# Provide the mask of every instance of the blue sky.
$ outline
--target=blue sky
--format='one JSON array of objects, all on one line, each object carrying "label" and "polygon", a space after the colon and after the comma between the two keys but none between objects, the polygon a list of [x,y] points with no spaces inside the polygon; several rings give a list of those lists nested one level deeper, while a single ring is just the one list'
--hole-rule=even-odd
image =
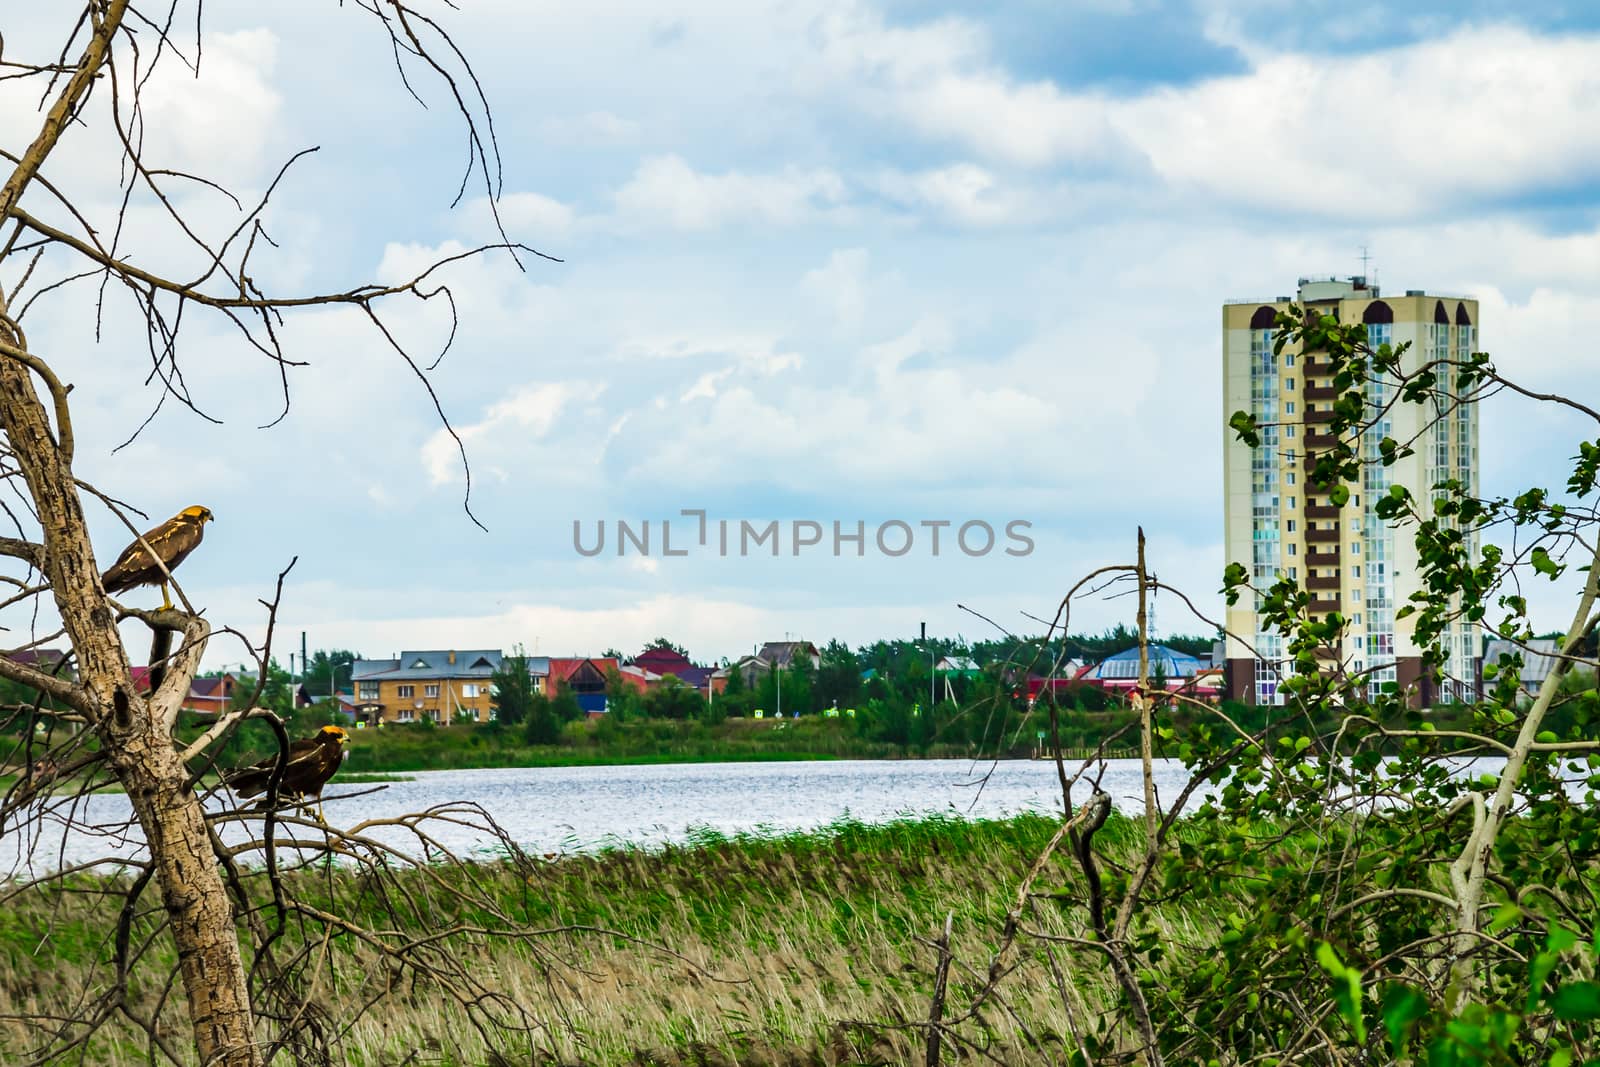
[{"label": "blue sky", "polygon": [[[81,289],[30,311],[30,340],[75,382],[81,474],[157,517],[204,502],[219,519],[181,577],[216,620],[258,631],[260,597],[292,556],[282,632],[379,656],[406,647],[525,646],[550,655],[627,648],[666,633],[707,659],[788,634],[857,642],[916,633],[990,635],[959,603],[1019,629],[1094,566],[1127,560],[1142,522],[1156,571],[1220,613],[1220,303],[1290,293],[1299,274],[1354,273],[1367,246],[1384,286],[1469,294],[1482,301],[1482,345],[1537,387],[1591,392],[1600,361],[1584,338],[1600,315],[1599,167],[1600,39],[1590,5],[1080,4],[977,5],[789,0],[692,5],[475,3],[439,14],[472,59],[495,109],[508,231],[563,263],[488,257],[448,272],[463,316],[453,349],[428,378],[468,446],[481,531],[461,511],[461,468],[420,384],[356,315],[326,310],[290,317],[292,410],[278,426],[277,374],[214,321],[192,321],[183,358],[191,389],[218,427],[170,403],[131,447],[112,453],[158,401],[118,307],[96,342]],[[210,29],[198,81],[169,64],[149,99],[153,152],[257,194],[294,150],[321,147],[289,173],[267,222],[279,247],[259,257],[256,276],[291,291],[394,279],[440,255],[494,238],[478,178],[452,211],[466,144],[440,83],[416,77],[427,111],[406,97],[370,16],[318,2],[206,8]],[[578,558],[571,523],[672,518],[684,507],[751,521],[1030,520],[1036,549],[1028,558],[910,552],[904,558]],[[1551,419],[1548,437],[1518,432],[1529,414],[1508,402],[1483,414],[1486,488],[1561,481],[1545,453],[1567,454],[1580,428]],[[106,220],[113,198],[92,120],[51,165]],[[142,203],[126,241],[142,262],[192,267]],[[398,333],[430,360],[446,324],[438,305],[390,307]],[[214,230],[231,225],[231,207],[203,190],[185,190],[184,204]],[[1085,602],[1074,617],[1089,628],[1131,619],[1129,600]],[[31,10],[7,50],[52,39],[53,17]],[[13,101],[0,123],[8,147],[36,121]],[[127,537],[100,514],[95,528],[108,560]],[[1157,626],[1190,633],[1202,627],[1163,602]],[[219,639],[208,666],[240,658]]]}]

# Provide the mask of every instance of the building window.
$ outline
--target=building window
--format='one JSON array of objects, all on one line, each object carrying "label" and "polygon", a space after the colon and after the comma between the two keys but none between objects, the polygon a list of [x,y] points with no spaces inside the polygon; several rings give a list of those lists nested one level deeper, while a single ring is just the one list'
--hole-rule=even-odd
[{"label": "building window", "polygon": [[1287,379],[1286,388],[1292,391],[1295,387],[1295,379],[1291,377]]},{"label": "building window", "polygon": [[1286,439],[1293,439],[1295,436],[1295,427],[1292,425],[1284,427],[1284,435]]},{"label": "building window", "polygon": [[375,701],[379,699],[379,687],[377,682],[361,682],[358,688],[358,699],[365,701]]},{"label": "building window", "polygon": [[439,685],[435,684],[424,685],[424,696],[430,698],[437,698],[439,695]]},{"label": "building window", "polygon": [[[1286,413],[1291,415],[1295,413],[1295,405],[1293,401],[1287,401],[1285,407]],[[1290,386],[1292,389],[1292,380]]]},{"label": "building window", "polygon": [[438,724],[440,720],[440,714],[438,710],[433,708],[425,710],[425,715],[428,721]]},{"label": "building window", "polygon": [[1290,543],[1288,546],[1288,555],[1293,556],[1297,555],[1297,543]]},{"label": "building window", "polygon": [[1297,580],[1297,569],[1294,567],[1289,567],[1289,578],[1292,580]]},{"label": "building window", "polygon": [[399,685],[397,688],[397,696],[402,699],[407,698],[412,698],[414,695],[415,687],[412,685]]},{"label": "building window", "polygon": [[1295,356],[1291,353],[1285,355],[1285,367],[1293,367],[1295,364]]},{"label": "building window", "polygon": [[1290,518],[1287,522],[1287,532],[1296,532],[1296,520]]},{"label": "building window", "polygon": [[414,711],[408,708],[399,710],[397,717],[397,721],[404,723],[409,723],[414,722],[415,718]]},{"label": "building window", "polygon": [[1355,565],[1351,567],[1351,576],[1354,578],[1361,578],[1361,569],[1359,565]]},{"label": "building window", "polygon": [[1351,555],[1360,555],[1361,551],[1361,546],[1360,542],[1351,542]]},{"label": "building window", "polygon": [[462,691],[462,696],[469,699],[478,697],[482,688],[480,684],[474,683],[463,684]]},{"label": "building window", "polygon": [[1296,484],[1296,473],[1292,471],[1286,474],[1286,483],[1290,485]]}]

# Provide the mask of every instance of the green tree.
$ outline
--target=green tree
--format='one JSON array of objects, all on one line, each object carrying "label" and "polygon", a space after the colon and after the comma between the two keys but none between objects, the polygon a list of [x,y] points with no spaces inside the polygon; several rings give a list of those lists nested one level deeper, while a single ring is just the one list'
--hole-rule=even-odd
[{"label": "green tree", "polygon": [[533,679],[529,670],[528,659],[520,646],[513,654],[502,658],[500,667],[491,675],[491,705],[495,712],[496,719],[507,726],[514,727],[528,720],[534,697]]},{"label": "green tree", "polygon": [[[312,653],[304,671],[303,683],[308,693],[314,696],[329,696],[330,692],[349,691],[352,685],[352,665],[355,660],[362,658],[359,652],[341,649],[329,651],[320,649]],[[330,679],[333,687],[330,691]]]},{"label": "green tree", "polygon": [[530,696],[523,725],[525,739],[531,744],[542,745],[553,745],[559,740],[562,724],[555,711],[552,700],[542,693],[535,693]]},{"label": "green tree", "polygon": [[[260,680],[255,672],[234,672],[235,683],[230,698],[230,710],[244,710],[254,706],[264,707],[286,718],[293,717],[294,688],[290,674],[273,658],[268,665],[265,680]],[[218,672],[206,677],[220,677],[223,672]]]},{"label": "green tree", "polygon": [[584,718],[585,713],[570,686],[563,682],[558,685],[555,695],[550,702],[551,709],[558,726]]},{"label": "green tree", "polygon": [[607,670],[606,683],[607,716],[610,721],[620,722],[639,717],[644,713],[640,694],[637,688],[616,669],[612,668]]},{"label": "green tree", "polygon": [[643,708],[645,715],[651,718],[682,720],[703,718],[705,710],[705,700],[698,691],[673,676],[669,676],[643,696]]},{"label": "green tree", "polygon": [[[1131,737],[1181,761],[1193,778],[1188,818],[1149,809],[1125,830],[1134,844],[1107,863],[1093,834],[1110,818],[1111,796],[1096,789],[1073,799],[1074,857],[1086,889],[1056,895],[1063,923],[1086,928],[1084,947],[1063,950],[1080,967],[1100,968],[1118,992],[1108,1024],[1134,1036],[1119,1051],[1144,1063],[1413,1063],[1429,1066],[1600,1063],[1600,986],[1594,981],[1600,824],[1600,706],[1587,645],[1600,626],[1600,439],[1575,441],[1551,491],[1535,485],[1511,496],[1480,495],[1473,464],[1455,458],[1473,440],[1470,405],[1502,395],[1540,400],[1600,436],[1600,411],[1556,395],[1533,393],[1502,376],[1486,354],[1467,352],[1459,303],[1451,315],[1442,299],[1423,322],[1424,355],[1319,306],[1276,311],[1274,345],[1251,358],[1293,370],[1323,403],[1295,466],[1308,505],[1333,511],[1337,526],[1390,532],[1415,562],[1416,591],[1391,616],[1420,651],[1420,678],[1377,679],[1342,610],[1327,607],[1287,569],[1265,574],[1248,558],[1227,564],[1223,592],[1231,604],[1248,597],[1257,630],[1277,637],[1286,660],[1280,704],[1255,720],[1158,699],[1139,708]],[[1528,701],[1521,682],[1525,654],[1513,650],[1483,668],[1486,689],[1469,708],[1428,699],[1486,629],[1516,644],[1532,639],[1529,586],[1566,580],[1575,595],[1553,667]],[[1214,887],[1214,927],[1171,938],[1153,922],[1158,899]],[[1236,437],[1252,449],[1279,449],[1280,405],[1230,418]],[[1064,598],[1116,572],[1137,581],[1142,616],[1147,595],[1163,588],[1147,570],[1141,531],[1137,563],[1105,568]],[[1443,471],[1423,486],[1395,474],[1423,461]]]},{"label": "green tree", "polygon": [[666,649],[674,652],[687,659],[691,658],[688,651],[684,646],[679,645],[665,637],[658,637],[644,645],[641,654],[647,653],[656,649]]}]

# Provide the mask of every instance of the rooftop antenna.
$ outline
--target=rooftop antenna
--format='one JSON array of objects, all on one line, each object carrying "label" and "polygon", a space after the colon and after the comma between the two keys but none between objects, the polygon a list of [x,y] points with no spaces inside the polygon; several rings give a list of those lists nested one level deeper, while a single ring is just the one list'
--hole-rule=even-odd
[{"label": "rooftop antenna", "polygon": [[1367,279],[1369,262],[1371,258],[1368,251],[1368,246],[1364,245],[1361,247],[1362,277]]}]

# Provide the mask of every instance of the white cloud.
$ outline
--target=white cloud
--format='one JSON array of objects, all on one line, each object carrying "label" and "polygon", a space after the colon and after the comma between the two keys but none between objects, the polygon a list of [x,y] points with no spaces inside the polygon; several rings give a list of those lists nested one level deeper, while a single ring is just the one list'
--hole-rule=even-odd
[{"label": "white cloud", "polygon": [[1124,138],[1112,122],[1107,99],[1096,93],[1066,93],[1047,81],[1019,83],[994,62],[984,30],[969,20],[948,18],[912,27],[888,26],[880,16],[859,6],[819,18],[817,30],[824,79],[838,80],[844,91],[857,93],[872,111],[909,123],[929,136],[965,142],[994,157],[1034,167],[1066,160],[1122,158],[1129,154]]},{"label": "white cloud", "polygon": [[[982,30],[968,22],[951,18],[906,30],[858,8],[819,21],[820,57],[838,88],[889,119],[903,120],[930,137],[967,145],[991,160],[1026,167],[1066,166],[1153,176],[1179,189],[1280,209],[1308,209],[1336,215],[1398,218],[1462,201],[1593,180],[1600,171],[1600,128],[1589,121],[1589,104],[1600,92],[1600,36],[1549,37],[1506,25],[1461,28],[1449,36],[1365,55],[1252,53],[1253,70],[1177,88],[1156,87],[1126,98],[1015,78],[994,56]],[[944,178],[945,201],[985,187],[980,173],[955,171]],[[1227,36],[1225,19],[1211,31]]]},{"label": "white cloud", "polygon": [[839,327],[851,332],[861,325],[866,311],[865,288],[870,255],[866,248],[850,248],[832,251],[826,264],[807,272],[801,282],[801,289],[830,312]]},{"label": "white cloud", "polygon": [[1026,221],[1033,213],[1024,198],[1004,188],[994,172],[970,163],[961,163],[917,173],[885,172],[878,180],[878,187],[885,195],[908,206],[932,209],[939,216],[958,223],[973,225],[994,225]]},{"label": "white cloud", "polygon": [[277,64],[279,47],[276,35],[265,28],[234,33],[206,33],[198,76],[170,55],[164,58],[144,88],[142,102],[144,125],[148,129],[146,165],[190,171],[213,178],[250,177],[267,161],[266,150],[277,141],[274,131],[282,100],[270,83]]},{"label": "white cloud", "polygon": [[577,115],[549,117],[541,122],[540,127],[545,137],[552,141],[575,144],[587,147],[593,146],[595,142],[620,143],[632,141],[643,131],[640,123],[605,110],[596,110]]},{"label": "white cloud", "polygon": [[[496,205],[501,223],[512,240],[538,245],[547,238],[565,236],[579,219],[573,206],[531,190],[504,194]],[[481,197],[472,202],[467,215],[478,233],[488,232],[493,223],[488,202]]]},{"label": "white cloud", "polygon": [[471,462],[482,462],[506,481],[506,468],[494,460],[500,456],[525,454],[531,443],[547,437],[558,420],[574,402],[594,400],[606,389],[605,384],[579,381],[531,384],[520,387],[509,397],[490,406],[480,421],[455,427],[460,443],[444,428],[437,430],[422,447],[422,460],[432,485],[437,486],[459,482],[464,479],[460,448],[465,445]]},{"label": "white cloud", "polygon": [[733,224],[793,226],[828,213],[844,200],[845,183],[830,170],[790,168],[775,174],[752,174],[736,171],[719,174],[698,173],[681,157],[675,154],[648,158],[615,194],[616,211],[620,221],[628,226],[685,230],[710,230]]}]

